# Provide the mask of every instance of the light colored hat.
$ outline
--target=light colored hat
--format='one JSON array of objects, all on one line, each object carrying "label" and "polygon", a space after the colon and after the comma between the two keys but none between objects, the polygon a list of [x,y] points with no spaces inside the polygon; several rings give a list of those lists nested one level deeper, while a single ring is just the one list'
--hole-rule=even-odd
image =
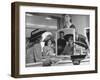
[{"label": "light colored hat", "polygon": [[52,36],[52,33],[50,32],[44,32],[42,35],[42,41],[44,41],[49,35]]}]

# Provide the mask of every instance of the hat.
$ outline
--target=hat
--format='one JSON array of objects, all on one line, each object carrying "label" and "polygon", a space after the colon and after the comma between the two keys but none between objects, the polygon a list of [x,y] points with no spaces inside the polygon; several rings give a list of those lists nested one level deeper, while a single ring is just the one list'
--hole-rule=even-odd
[{"label": "hat", "polygon": [[51,32],[44,32],[42,35],[42,41],[44,41],[52,38],[52,36],[53,36]]},{"label": "hat", "polygon": [[70,37],[73,37],[73,34],[66,34],[64,37],[65,40],[68,41]]},{"label": "hat", "polygon": [[[42,36],[40,35],[47,31],[44,30],[37,29],[31,32],[30,42],[32,42],[38,38]],[[36,30],[37,30],[37,31],[36,32]]]}]

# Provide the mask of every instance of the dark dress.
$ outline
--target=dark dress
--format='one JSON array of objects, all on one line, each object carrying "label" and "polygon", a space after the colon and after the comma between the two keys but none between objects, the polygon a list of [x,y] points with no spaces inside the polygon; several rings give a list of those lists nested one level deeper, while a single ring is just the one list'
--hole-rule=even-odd
[{"label": "dark dress", "polygon": [[74,47],[74,45],[71,45],[67,44],[64,49],[62,53],[64,55],[73,55]]},{"label": "dark dress", "polygon": [[61,56],[61,52],[62,53],[64,49],[66,44],[66,40],[64,39],[59,38],[57,41],[58,52],[57,50],[59,56],[60,54]]},{"label": "dark dress", "polygon": [[69,27],[75,29],[76,28],[74,24],[73,24]]}]

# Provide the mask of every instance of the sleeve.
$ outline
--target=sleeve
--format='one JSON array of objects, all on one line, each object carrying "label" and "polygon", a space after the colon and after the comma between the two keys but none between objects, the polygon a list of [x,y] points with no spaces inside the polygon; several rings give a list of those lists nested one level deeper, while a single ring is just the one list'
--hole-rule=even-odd
[{"label": "sleeve", "polygon": [[42,57],[41,49],[40,49],[39,45],[34,45],[33,52],[34,50],[34,55],[36,62],[41,61]]},{"label": "sleeve", "polygon": [[43,47],[43,56],[46,56],[47,51],[46,47]]}]

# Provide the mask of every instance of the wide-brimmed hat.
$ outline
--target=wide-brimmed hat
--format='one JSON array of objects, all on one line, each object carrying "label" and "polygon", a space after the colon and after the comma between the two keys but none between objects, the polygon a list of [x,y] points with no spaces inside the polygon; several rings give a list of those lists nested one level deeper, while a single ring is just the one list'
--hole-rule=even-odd
[{"label": "wide-brimmed hat", "polygon": [[72,38],[73,36],[73,34],[66,34],[65,36],[64,34],[64,38],[67,42],[71,36]]},{"label": "wide-brimmed hat", "polygon": [[52,35],[48,35],[43,41],[45,42],[49,40],[55,41],[54,40],[54,36]]},{"label": "wide-brimmed hat", "polygon": [[44,32],[42,35],[42,41],[44,42],[50,39],[53,40],[54,38],[53,34],[50,32]]},{"label": "wide-brimmed hat", "polygon": [[36,39],[41,37],[42,34],[46,32],[46,30],[43,30],[37,29],[31,32],[30,42],[32,42],[36,40]]}]

